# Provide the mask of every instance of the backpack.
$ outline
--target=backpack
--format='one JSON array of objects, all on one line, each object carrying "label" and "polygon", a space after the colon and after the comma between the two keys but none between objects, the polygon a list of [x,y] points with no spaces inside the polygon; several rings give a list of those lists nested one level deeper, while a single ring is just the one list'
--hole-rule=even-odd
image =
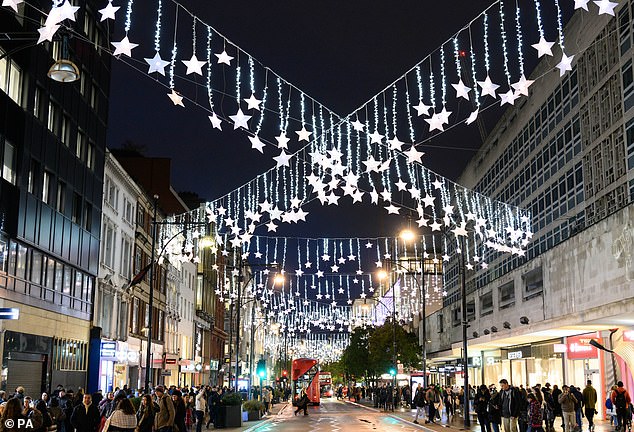
[{"label": "backpack", "polygon": [[613,404],[611,400],[612,399],[608,397],[606,400],[605,405],[605,406],[608,410],[612,410],[613,408]]},{"label": "backpack", "polygon": [[627,404],[626,403],[625,391],[620,392],[616,390],[615,404],[613,405],[615,405],[617,409],[623,410],[625,409]]}]

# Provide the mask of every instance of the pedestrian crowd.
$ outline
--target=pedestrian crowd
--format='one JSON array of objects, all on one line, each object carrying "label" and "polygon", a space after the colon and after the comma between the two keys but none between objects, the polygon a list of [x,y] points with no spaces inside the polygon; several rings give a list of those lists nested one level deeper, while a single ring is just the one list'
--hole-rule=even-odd
[{"label": "pedestrian crowd", "polygon": [[[178,388],[174,386],[167,388],[159,385],[149,392],[134,392],[125,386],[104,395],[101,391],[90,394],[85,393],[80,387],[76,392],[59,385],[52,394],[42,393],[39,399],[35,400],[25,393],[24,387],[18,386],[12,394],[0,390],[0,432],[26,430],[23,426],[28,425],[28,430],[36,432],[186,432],[201,431],[217,425],[219,407],[222,396],[234,390],[215,386],[186,387]],[[273,388],[254,388],[253,392],[256,397],[261,395],[267,413],[273,402]]]}]

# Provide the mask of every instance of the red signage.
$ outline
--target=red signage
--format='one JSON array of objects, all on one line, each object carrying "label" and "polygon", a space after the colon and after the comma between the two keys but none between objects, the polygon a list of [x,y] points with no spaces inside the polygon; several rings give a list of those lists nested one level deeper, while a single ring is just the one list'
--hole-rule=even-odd
[{"label": "red signage", "polygon": [[168,365],[173,365],[177,364],[177,359],[171,359],[167,358],[169,359],[165,359],[165,364]]},{"label": "red signage", "polygon": [[623,340],[627,342],[634,342],[634,330],[624,330],[623,335]]},{"label": "red signage", "polygon": [[567,349],[567,359],[581,359],[598,358],[598,349],[594,346],[590,345],[590,340],[594,339],[601,344],[601,339],[596,337],[596,332],[591,334],[568,337],[566,341]]}]

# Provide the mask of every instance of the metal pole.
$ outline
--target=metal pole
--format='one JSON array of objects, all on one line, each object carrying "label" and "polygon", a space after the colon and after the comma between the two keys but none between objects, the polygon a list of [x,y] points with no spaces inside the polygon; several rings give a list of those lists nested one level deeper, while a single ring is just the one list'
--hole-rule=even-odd
[{"label": "metal pole", "polygon": [[253,384],[253,368],[254,346],[254,336],[255,330],[254,325],[255,303],[254,301],[252,305],[251,324],[251,338],[250,343],[249,366],[249,386],[247,398],[252,400],[251,391]]},{"label": "metal pole", "polygon": [[396,300],[395,285],[392,286],[393,296],[393,313],[392,317],[393,337],[393,361],[394,373],[392,393],[392,411],[394,410],[396,386],[397,379],[396,374],[397,376],[398,370],[396,360]]},{"label": "metal pole", "polygon": [[[239,344],[240,336],[240,323],[241,301],[241,294],[243,278],[243,263],[240,255],[239,267],[238,284],[237,301],[236,305],[237,309],[236,318],[236,350],[235,348],[236,356],[235,386],[235,391],[238,392],[239,391],[238,384],[239,371],[238,366],[240,354],[240,348]],[[236,252],[239,253],[239,251]]]},{"label": "metal pole", "polygon": [[227,382],[230,389],[232,381],[231,366],[231,362],[233,350],[232,351],[233,335],[233,311],[234,305],[232,301],[229,309],[229,357],[228,355],[229,361],[229,374]]},{"label": "metal pole", "polygon": [[467,305],[466,296],[466,281],[465,252],[464,238],[460,236],[461,252],[461,297],[462,323],[463,361],[464,391],[464,428],[470,428],[469,397],[469,387],[468,364],[468,349],[467,330],[468,326],[466,306]]},{"label": "metal pole", "polygon": [[425,282],[424,278],[425,274],[425,260],[423,256],[422,260],[423,263],[421,275],[422,301],[422,322],[423,344],[423,360],[422,364],[423,374],[423,387],[427,389],[427,353],[426,318],[426,303]]},{"label": "metal pole", "polygon": [[159,196],[154,194],[153,199],[152,236],[151,259],[149,287],[149,318],[147,340],[146,362],[145,391],[149,393],[149,386],[151,378],[151,350],[152,330],[153,312],[154,290],[155,262],[156,230],[157,225],[156,221],[157,213],[157,208]]}]

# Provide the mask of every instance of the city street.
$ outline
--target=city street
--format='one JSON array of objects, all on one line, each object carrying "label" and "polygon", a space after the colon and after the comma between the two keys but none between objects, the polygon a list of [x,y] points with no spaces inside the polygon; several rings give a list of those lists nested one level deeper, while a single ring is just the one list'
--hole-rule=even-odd
[{"label": "city street", "polygon": [[398,420],[383,413],[375,412],[357,406],[333,399],[323,399],[320,406],[308,407],[309,416],[301,414],[295,415],[290,406],[272,421],[250,430],[259,432],[272,431],[335,431],[339,430],[370,431],[411,431],[424,429],[413,424]]}]

